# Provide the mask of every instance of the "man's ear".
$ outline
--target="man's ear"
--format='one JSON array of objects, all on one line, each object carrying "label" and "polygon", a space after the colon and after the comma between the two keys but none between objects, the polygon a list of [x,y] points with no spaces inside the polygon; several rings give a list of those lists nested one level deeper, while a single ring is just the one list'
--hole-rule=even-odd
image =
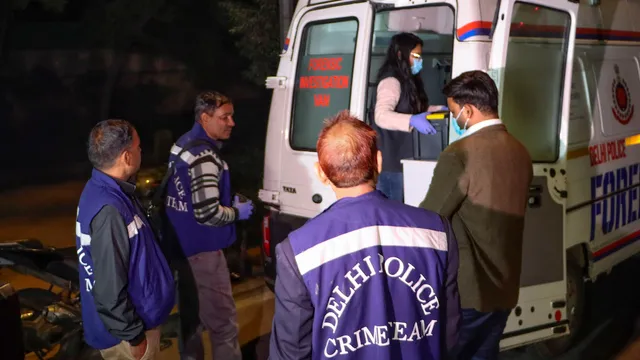
[{"label": "man's ear", "polygon": [[382,169],[382,163],[383,159],[382,158],[382,154],[380,150],[378,150],[377,153],[377,169],[378,173],[381,173]]},{"label": "man's ear", "polygon": [[476,114],[480,114],[480,111],[473,105],[467,105],[468,113],[468,118],[473,118]]},{"label": "man's ear", "polygon": [[198,120],[198,121],[201,125],[205,125],[204,124],[207,118],[207,114],[204,112],[202,112],[199,117]]},{"label": "man's ear", "polygon": [[322,169],[319,163],[320,162],[316,162],[315,161],[314,166],[316,173],[316,175],[320,182],[325,185],[330,185],[330,182],[326,175]]},{"label": "man's ear", "polygon": [[125,164],[128,166],[132,166],[133,162],[133,158],[131,152],[127,150],[124,150],[121,155],[120,158],[120,159],[124,165]]}]

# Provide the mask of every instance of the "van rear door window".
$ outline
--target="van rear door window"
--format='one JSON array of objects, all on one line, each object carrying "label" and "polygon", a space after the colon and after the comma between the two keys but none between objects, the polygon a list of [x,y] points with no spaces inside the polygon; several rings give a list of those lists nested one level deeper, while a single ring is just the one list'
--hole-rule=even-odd
[{"label": "van rear door window", "polygon": [[526,3],[517,2],[513,7],[507,57],[504,72],[503,88],[501,92],[501,109],[500,116],[511,134],[520,140],[528,150],[534,163],[555,163],[559,157],[560,143],[560,127],[562,115],[562,99],[567,56],[569,45],[569,32],[571,28],[571,19],[568,13],[554,9]]},{"label": "van rear door window", "polygon": [[325,22],[308,24],[303,31],[302,44],[298,57],[297,72],[293,100],[293,111],[290,141],[291,147],[296,150],[307,151],[315,151],[317,139],[325,119],[334,115],[340,111],[350,107],[351,91],[351,80],[353,71],[358,22],[355,18],[350,18]]}]

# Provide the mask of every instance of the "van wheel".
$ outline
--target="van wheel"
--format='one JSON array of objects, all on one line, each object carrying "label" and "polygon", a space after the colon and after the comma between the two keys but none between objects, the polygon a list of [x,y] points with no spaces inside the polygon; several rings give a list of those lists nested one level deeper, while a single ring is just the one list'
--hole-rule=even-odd
[{"label": "van wheel", "polygon": [[582,268],[572,259],[568,256],[567,261],[567,287],[566,308],[569,325],[570,334],[565,336],[530,345],[531,350],[538,355],[544,358],[550,358],[561,355],[565,353],[580,340],[583,335],[587,300],[586,289]]}]

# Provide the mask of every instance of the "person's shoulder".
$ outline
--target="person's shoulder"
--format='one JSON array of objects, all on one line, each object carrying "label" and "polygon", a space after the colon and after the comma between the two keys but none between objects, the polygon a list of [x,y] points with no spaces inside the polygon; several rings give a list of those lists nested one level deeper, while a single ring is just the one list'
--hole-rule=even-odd
[{"label": "person's shoulder", "polygon": [[97,203],[98,207],[95,208],[96,214],[105,211],[111,215],[116,215],[122,217],[132,214],[129,208],[130,204],[125,201],[124,196],[113,189],[102,187],[98,191],[101,195],[103,202]]},{"label": "person's shoulder", "polygon": [[181,135],[176,141],[175,144],[181,147],[193,140],[193,135],[191,130],[189,130]]},{"label": "person's shoulder", "polygon": [[528,157],[528,151],[523,143],[516,137],[512,134],[510,132],[506,131],[506,135],[510,141],[509,142],[509,146],[513,147],[515,150],[526,153]]},{"label": "person's shoulder", "polygon": [[455,142],[449,144],[441,153],[438,159],[438,163],[449,161],[458,161],[464,164],[466,162],[469,145],[467,142],[467,138],[457,139]]},{"label": "person's shoulder", "polygon": [[312,218],[306,221],[302,226],[297,229],[292,231],[289,235],[289,241],[293,243],[299,234],[309,231],[313,231],[316,227],[321,226],[326,226],[327,223],[330,222],[329,217],[331,216],[328,210],[332,209],[329,208]]},{"label": "person's shoulder", "polygon": [[292,249],[291,239],[287,236],[285,239],[276,245],[275,252],[277,257],[285,256],[289,258],[290,258],[294,257],[293,248]]},{"label": "person's shoulder", "polygon": [[384,206],[385,210],[396,216],[405,217],[411,223],[417,224],[417,227],[425,227],[432,228],[435,224],[439,227],[442,223],[442,218],[436,212],[419,207],[409,205],[396,201],[388,199],[385,199]]},{"label": "person's shoulder", "polygon": [[507,130],[509,129],[505,127],[505,131],[504,131],[503,135],[506,139],[506,141],[501,142],[503,148],[506,147],[509,154],[513,156],[520,157],[522,161],[527,162],[531,162],[531,158],[528,150],[524,144],[516,137]]},{"label": "person's shoulder", "polygon": [[379,81],[378,88],[399,87],[400,87],[400,82],[395,76],[391,75],[388,76],[383,78]]},{"label": "person's shoulder", "polygon": [[440,215],[435,212],[434,211],[419,207],[417,207],[405,204],[401,204],[402,208],[402,211],[407,212],[405,213],[410,214],[424,218],[431,219],[440,219]]},{"label": "person's shoulder", "polygon": [[128,204],[123,195],[111,190],[105,190],[105,206],[110,206],[114,208],[118,213],[122,215],[126,214],[130,214],[131,212],[129,208],[130,204]]},{"label": "person's shoulder", "polygon": [[193,129],[188,131],[178,138],[175,144],[183,149],[187,145],[190,149],[186,150],[195,155],[207,149],[212,149],[214,145],[207,139],[202,137],[195,133]]},{"label": "person's shoulder", "polygon": [[[205,140],[190,137],[183,143],[177,145],[182,147],[189,146],[185,153],[189,153],[187,156],[181,155],[181,156],[185,163],[181,165],[186,165],[190,167],[197,166],[201,166],[206,163],[214,163],[216,166],[221,167],[225,164],[220,156],[219,152],[215,149],[213,144],[211,144]],[[198,143],[194,144],[188,144],[197,140]]]}]

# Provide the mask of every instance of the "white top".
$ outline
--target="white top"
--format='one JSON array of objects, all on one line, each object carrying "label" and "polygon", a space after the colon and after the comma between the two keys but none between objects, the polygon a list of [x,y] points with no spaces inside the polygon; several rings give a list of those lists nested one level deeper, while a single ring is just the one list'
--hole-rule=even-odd
[{"label": "white top", "polygon": [[395,78],[389,77],[384,79],[378,83],[374,118],[376,124],[381,128],[389,130],[394,130],[407,132],[411,131],[410,120],[412,114],[403,114],[395,112],[394,110],[399,101],[401,93],[401,83]]},{"label": "white top", "polygon": [[[383,129],[409,132],[413,129],[410,123],[411,114],[403,114],[394,111],[399,101],[401,93],[401,84],[395,77],[389,77],[384,79],[378,83],[374,118],[376,124]],[[434,105],[428,107],[427,111],[437,111],[441,106]]]},{"label": "white top", "polygon": [[502,124],[501,120],[499,119],[490,119],[488,120],[484,120],[477,123],[468,128],[459,138],[460,139],[469,136],[478,131],[482,129],[490,126]]}]

